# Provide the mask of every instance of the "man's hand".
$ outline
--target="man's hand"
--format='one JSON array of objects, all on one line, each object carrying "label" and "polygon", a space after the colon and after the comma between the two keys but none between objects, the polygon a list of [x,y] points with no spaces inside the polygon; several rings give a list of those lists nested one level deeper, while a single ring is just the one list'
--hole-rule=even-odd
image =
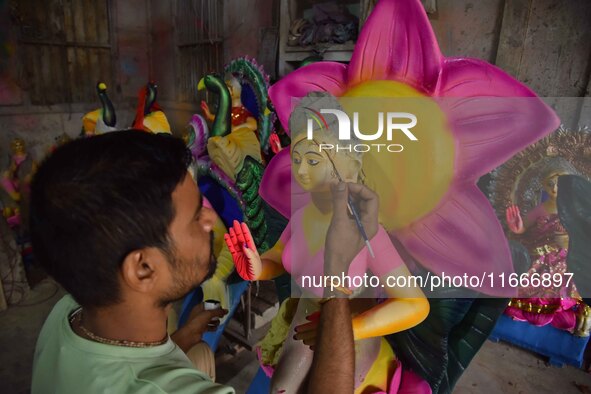
[{"label": "man's hand", "polygon": [[228,311],[223,309],[208,310],[204,310],[204,305],[201,303],[194,307],[186,323],[171,335],[171,339],[186,353],[189,349],[201,341],[203,334],[207,331],[215,331],[219,325],[219,319],[226,315]]},{"label": "man's hand", "polygon": [[367,187],[361,184],[340,182],[332,188],[333,200],[333,216],[326,236],[325,249],[325,259],[326,265],[325,275],[338,275],[347,270],[350,263],[366,244],[352,215],[350,214],[348,205],[349,195],[358,214],[367,236],[371,240],[377,232],[378,226],[378,212],[379,200],[377,195]]},{"label": "man's hand", "polygon": [[[300,339],[315,349],[307,392],[315,394],[330,392],[349,393],[354,391],[354,379],[355,363],[354,340],[349,300],[334,298],[322,303],[318,325],[312,316],[308,317],[311,322],[297,327],[296,339]],[[346,271],[354,258],[366,244],[354,219],[348,213],[348,200],[352,200],[366,234],[371,241],[378,229],[378,207],[379,203],[377,195],[363,185],[340,183],[333,188],[333,215],[326,238],[325,249],[325,275],[338,275]],[[325,290],[325,295],[334,296],[329,292]]]}]

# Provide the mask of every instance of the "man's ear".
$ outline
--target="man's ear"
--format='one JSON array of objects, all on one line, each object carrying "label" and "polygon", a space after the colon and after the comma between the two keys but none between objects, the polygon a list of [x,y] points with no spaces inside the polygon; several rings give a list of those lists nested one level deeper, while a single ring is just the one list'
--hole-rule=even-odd
[{"label": "man's ear", "polygon": [[157,248],[143,248],[131,252],[124,258],[121,270],[122,279],[125,284],[132,289],[139,292],[149,292],[156,285],[156,281],[163,275],[160,271],[164,265],[163,254]]}]

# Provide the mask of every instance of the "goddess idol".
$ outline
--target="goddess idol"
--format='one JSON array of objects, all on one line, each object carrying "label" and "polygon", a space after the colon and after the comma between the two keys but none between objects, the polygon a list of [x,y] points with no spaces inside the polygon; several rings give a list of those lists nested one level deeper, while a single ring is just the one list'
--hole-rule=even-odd
[{"label": "goddess idol", "polygon": [[[362,167],[363,154],[353,150],[340,152],[318,149],[322,144],[339,144],[337,123],[317,124],[311,140],[307,138],[307,121],[311,110],[316,111],[322,108],[335,108],[339,106],[335,98],[326,93],[310,93],[297,107],[290,118],[291,142],[291,166],[294,179],[310,197],[309,202],[295,211],[277,243],[260,257],[246,226],[235,224],[227,238],[239,272],[246,278],[252,280],[270,280],[288,271],[302,292],[271,381],[272,392],[296,393],[305,387],[307,373],[312,363],[313,352],[308,345],[314,344],[316,321],[306,319],[320,310],[319,301],[325,286],[316,286],[324,271],[324,245],[332,214],[331,186],[341,181],[357,183],[365,183]],[[370,241],[372,250],[365,248],[355,258],[349,267],[348,278],[361,278],[368,273],[380,279],[377,287],[384,289],[384,294],[376,294],[375,289],[349,286],[342,289],[351,295],[352,320],[356,351],[356,364],[355,384],[357,392],[365,392],[370,388],[388,392],[393,382],[399,383],[401,371],[391,348],[383,337],[412,327],[421,322],[429,313],[429,304],[419,287],[387,287],[386,278],[410,277],[410,273],[383,227],[379,226],[377,233]],[[246,241],[249,248],[242,249]]]}]

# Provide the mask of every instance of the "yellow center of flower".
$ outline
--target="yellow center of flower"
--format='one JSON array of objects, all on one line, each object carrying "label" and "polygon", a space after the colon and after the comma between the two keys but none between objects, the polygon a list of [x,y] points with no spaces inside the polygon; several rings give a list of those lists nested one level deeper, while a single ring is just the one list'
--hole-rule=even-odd
[{"label": "yellow center of flower", "polygon": [[[340,99],[341,103],[353,122],[353,112],[358,112],[358,128],[364,135],[376,134],[379,125],[380,113],[383,113],[383,133],[377,140],[359,141],[372,148],[363,156],[363,168],[367,181],[367,185],[376,191],[380,197],[380,221],[388,230],[396,230],[406,227],[433,210],[448,190],[453,177],[454,167],[455,145],[446,116],[434,100],[405,84],[393,81],[368,81],[349,89]],[[411,140],[407,134],[399,129],[393,129],[389,140],[388,131],[388,112],[407,113],[416,116],[417,124],[407,130],[418,140]],[[393,116],[392,123],[409,124],[408,118]],[[391,145],[390,150],[400,150],[402,145],[402,151],[398,153],[389,152],[387,147]]]}]

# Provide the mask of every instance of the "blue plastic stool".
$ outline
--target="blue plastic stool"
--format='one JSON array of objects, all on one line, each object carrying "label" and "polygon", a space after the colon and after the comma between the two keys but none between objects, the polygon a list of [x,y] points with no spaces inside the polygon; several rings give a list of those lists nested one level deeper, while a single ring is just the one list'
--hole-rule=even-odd
[{"label": "blue plastic stool", "polygon": [[516,345],[542,355],[549,357],[549,363],[554,366],[561,367],[565,364],[569,364],[581,368],[583,361],[583,355],[590,337],[578,337],[571,334],[566,331],[557,329],[549,325],[538,327],[526,322],[517,321],[503,314],[499,319],[493,331],[490,335],[489,339],[495,342],[502,340]]},{"label": "blue plastic stool", "polygon": [[270,391],[270,379],[264,372],[260,367],[258,371],[253,379],[246,393],[247,394],[268,394]]}]

